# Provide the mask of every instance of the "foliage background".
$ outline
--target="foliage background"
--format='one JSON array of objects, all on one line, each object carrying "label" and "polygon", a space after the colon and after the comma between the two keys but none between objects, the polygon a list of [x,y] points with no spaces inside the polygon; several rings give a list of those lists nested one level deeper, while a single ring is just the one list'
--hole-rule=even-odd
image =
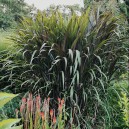
[{"label": "foliage background", "polygon": [[[108,129],[113,128],[126,128],[127,126],[123,112],[123,108],[120,107],[119,103],[123,103],[125,101],[121,101],[123,97],[122,92],[126,93],[128,98],[128,76],[124,77],[125,81],[121,81],[123,75],[127,74],[128,52],[129,45],[127,40],[128,36],[127,10],[125,5],[117,4],[116,1],[110,0],[108,1],[93,1],[85,1],[85,8],[76,8],[83,14],[79,17],[75,11],[75,7],[66,6],[71,10],[69,14],[61,13],[60,14],[59,7],[50,7],[47,11],[39,12],[35,15],[35,19],[30,17],[28,18],[23,18],[18,27],[13,37],[14,48],[9,51],[1,51],[0,66],[0,77],[1,90],[7,90],[16,93],[22,92],[23,94],[29,91],[33,92],[35,94],[41,93],[43,97],[49,96],[54,99],[58,97],[65,97],[68,113],[73,115],[75,125],[81,128],[99,128],[103,127]],[[18,14],[11,16],[13,19]],[[128,108],[126,108],[127,112]]]}]

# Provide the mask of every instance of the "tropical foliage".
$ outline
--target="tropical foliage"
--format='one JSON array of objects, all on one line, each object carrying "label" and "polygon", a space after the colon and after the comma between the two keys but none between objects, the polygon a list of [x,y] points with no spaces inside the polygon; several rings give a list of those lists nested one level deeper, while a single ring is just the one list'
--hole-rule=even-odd
[{"label": "tropical foliage", "polygon": [[6,93],[0,92],[0,100],[1,104],[0,102],[0,108],[1,108],[8,102],[12,99],[17,96],[17,95]]},{"label": "tropical foliage", "polygon": [[[42,98],[47,98],[50,96],[52,102],[58,98],[64,98],[65,102],[65,108],[62,112],[67,114],[67,120],[65,120],[64,114],[60,122],[58,120],[59,110],[55,110],[59,105],[58,104],[49,105],[48,99],[45,99],[43,104],[37,108],[35,103],[41,102],[39,95],[32,100],[32,94],[29,94],[29,97],[26,101],[26,97],[23,99],[20,111],[25,129],[36,128],[36,127],[43,128],[47,127],[50,128],[54,126],[57,127],[59,123],[65,123],[62,128],[68,127],[72,122],[73,128],[99,129],[100,128],[109,129],[117,127],[126,128],[128,122],[127,111],[126,113],[128,103],[126,93],[128,93],[128,88],[123,86],[115,85],[117,81],[121,79],[120,77],[127,72],[128,50],[129,45],[127,39],[128,34],[125,16],[120,11],[119,6],[115,5],[116,1],[109,0],[108,3],[102,1],[98,2],[94,2],[86,0],[84,9],[79,9],[80,14],[73,10],[75,8],[69,7],[71,11],[67,14],[64,12],[62,13],[58,6],[56,9],[55,7],[45,11],[39,11],[31,18],[23,18],[17,27],[16,34],[12,39],[15,45],[16,51],[7,53],[2,51],[0,62],[0,77],[1,75],[0,84],[2,84],[1,90],[9,90],[12,92],[21,93],[32,92],[35,96],[40,94]],[[54,105],[55,115],[57,112],[57,122],[53,123],[53,117],[51,120],[51,113],[49,116],[49,111]],[[102,9],[99,4],[105,3]],[[42,108],[46,102],[46,109]],[[17,112],[17,118],[20,113]],[[44,113],[48,115],[44,117]],[[37,117],[33,115],[37,113]]]},{"label": "tropical foliage", "polygon": [[[0,129],[22,129],[23,126],[22,125],[18,126],[13,126],[15,125],[19,122],[20,122],[21,119],[7,119],[0,121]],[[1,108],[8,102],[12,99],[18,95],[6,93],[0,92],[0,108]]]},{"label": "tropical foliage", "polygon": [[[56,98],[60,96],[66,97],[66,106],[77,110],[73,113],[76,116],[75,123],[81,127],[85,127],[92,128],[102,126],[110,126],[110,107],[108,107],[108,103],[106,93],[109,86],[109,82],[117,75],[121,74],[119,66],[120,62],[118,61],[122,60],[122,55],[126,54],[126,48],[123,43],[122,36],[119,32],[119,19],[109,12],[105,12],[101,14],[96,9],[95,13],[88,7],[85,13],[79,16],[74,12],[71,17],[69,16],[63,16],[57,9],[54,13],[40,12],[35,16],[35,20],[28,18],[23,20],[18,31],[18,36],[14,39],[16,42],[22,49],[23,56],[27,63],[24,67],[25,71],[21,74],[21,78],[26,81],[21,84],[22,88],[27,87],[27,89],[33,92],[37,91],[41,92],[44,97],[48,95],[51,97]],[[105,114],[102,116],[98,115],[100,114]]]}]

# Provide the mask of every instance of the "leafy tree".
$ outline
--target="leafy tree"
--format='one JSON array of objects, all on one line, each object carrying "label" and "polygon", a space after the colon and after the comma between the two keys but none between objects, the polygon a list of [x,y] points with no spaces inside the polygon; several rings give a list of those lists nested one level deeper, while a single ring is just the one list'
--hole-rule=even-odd
[{"label": "leafy tree", "polygon": [[28,6],[24,1],[25,0],[0,0],[0,12],[1,10],[0,19],[0,28],[10,27],[11,26],[15,24],[15,22],[19,21],[23,16],[29,15],[29,14],[34,8],[32,6]]}]

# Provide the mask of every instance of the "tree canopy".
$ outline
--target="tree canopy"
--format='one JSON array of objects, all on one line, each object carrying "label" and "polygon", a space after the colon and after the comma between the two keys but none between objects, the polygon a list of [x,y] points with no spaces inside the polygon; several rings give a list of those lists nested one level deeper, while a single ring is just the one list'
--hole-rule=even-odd
[{"label": "tree canopy", "polygon": [[24,0],[0,0],[0,13],[1,11],[0,16],[0,28],[3,28],[10,27],[14,26],[17,21],[19,21],[20,18],[24,16],[29,15],[29,14],[34,8],[34,6],[30,6],[26,4]]}]

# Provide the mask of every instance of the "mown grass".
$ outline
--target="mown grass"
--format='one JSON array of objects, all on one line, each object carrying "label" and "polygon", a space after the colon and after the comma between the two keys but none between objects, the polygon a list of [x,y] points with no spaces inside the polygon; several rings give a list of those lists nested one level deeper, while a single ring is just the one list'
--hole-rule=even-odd
[{"label": "mown grass", "polygon": [[14,42],[10,40],[10,37],[14,35],[14,31],[12,30],[8,30],[6,31],[0,30],[0,51],[2,51],[8,49],[13,48],[14,43],[12,43]]}]

